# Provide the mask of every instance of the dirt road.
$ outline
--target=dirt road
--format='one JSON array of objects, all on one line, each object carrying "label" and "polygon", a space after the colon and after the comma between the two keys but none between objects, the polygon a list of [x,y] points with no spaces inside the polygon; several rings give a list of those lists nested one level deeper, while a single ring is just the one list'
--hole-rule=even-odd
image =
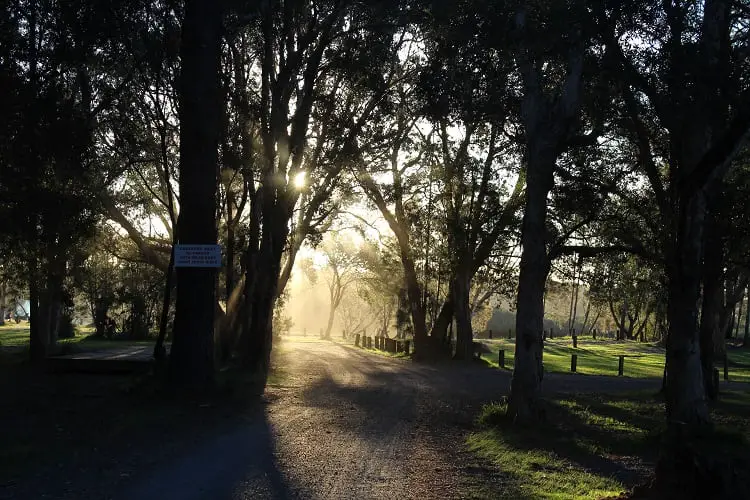
[{"label": "dirt road", "polygon": [[[160,395],[124,395],[116,388],[128,380],[86,375],[43,375],[26,379],[6,378],[7,411],[0,414],[0,430],[15,429],[16,438],[7,440],[0,431],[0,455],[0,500],[25,498],[147,500],[292,498],[317,499],[412,499],[491,497],[503,488],[504,473],[485,466],[464,449],[464,441],[481,406],[508,393],[511,373],[471,363],[416,364],[406,360],[390,358],[332,342],[289,336],[276,347],[278,368],[262,404],[225,405],[160,403]],[[659,388],[660,380],[547,374],[543,386],[544,392],[615,392]],[[18,474],[4,474],[2,465],[12,459]]]},{"label": "dirt road", "polygon": [[[265,411],[198,446],[189,453],[142,476],[118,495],[124,499],[312,498],[321,499],[386,499],[467,498],[476,487],[502,488],[502,478],[483,467],[463,449],[463,439],[480,404],[506,394],[509,384],[509,373],[478,366],[426,366],[380,356],[335,343],[292,338],[283,341],[283,382],[268,389]],[[544,385],[548,391],[627,390],[658,386],[658,381],[622,380],[594,377],[549,376]]]}]

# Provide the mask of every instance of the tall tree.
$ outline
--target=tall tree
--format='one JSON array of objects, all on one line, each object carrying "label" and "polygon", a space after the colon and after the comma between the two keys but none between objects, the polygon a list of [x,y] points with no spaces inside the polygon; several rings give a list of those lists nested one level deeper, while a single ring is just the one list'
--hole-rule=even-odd
[{"label": "tall tree", "polygon": [[[547,9],[537,5],[520,7],[515,16],[515,26],[520,40],[516,57],[522,83],[521,118],[525,131],[526,196],[521,237],[522,249],[517,302],[515,359],[508,413],[516,421],[523,422],[538,418],[542,371],[544,300],[544,290],[551,263],[547,248],[547,198],[553,186],[556,163],[561,154],[569,147],[569,142],[579,128],[581,113],[584,57],[587,46],[586,34],[581,25],[586,13],[577,2],[566,2]],[[556,62],[537,50],[542,25],[555,18],[565,19],[568,26],[562,27],[564,51]]]},{"label": "tall tree", "polygon": [[[182,31],[180,90],[180,188],[181,210],[178,226],[178,241],[182,244],[217,244],[216,202],[219,140],[221,127],[220,74],[222,13],[221,3],[210,0],[186,0]],[[214,360],[213,352],[216,273],[213,268],[178,268],[177,273],[177,285],[174,336],[170,358],[170,376],[173,383],[198,388],[210,386],[213,382]]]},{"label": "tall tree", "polygon": [[[626,116],[624,135],[637,149],[639,167],[649,183],[658,207],[662,237],[660,243],[668,284],[667,401],[668,422],[694,429],[710,421],[706,402],[699,336],[698,315],[707,198],[712,197],[740,147],[750,132],[750,114],[747,81],[739,77],[747,67],[746,44],[743,26],[749,13],[740,3],[726,0],[707,0],[698,7],[693,3],[655,2],[645,9],[643,4],[597,4],[597,19],[614,62]],[[636,47],[625,40],[634,37],[642,41]]]}]

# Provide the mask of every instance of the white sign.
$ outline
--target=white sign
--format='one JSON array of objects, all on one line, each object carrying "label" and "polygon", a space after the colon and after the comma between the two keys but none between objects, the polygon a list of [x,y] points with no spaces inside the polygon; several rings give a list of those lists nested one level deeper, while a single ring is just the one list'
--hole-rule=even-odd
[{"label": "white sign", "polygon": [[174,267],[188,267],[211,268],[221,267],[221,249],[220,245],[208,244],[177,244],[174,249]]}]

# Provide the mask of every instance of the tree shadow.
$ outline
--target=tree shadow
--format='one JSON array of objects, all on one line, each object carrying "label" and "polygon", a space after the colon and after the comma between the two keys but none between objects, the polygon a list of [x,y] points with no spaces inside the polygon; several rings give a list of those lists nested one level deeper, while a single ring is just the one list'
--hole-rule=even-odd
[{"label": "tree shadow", "polygon": [[137,482],[116,498],[124,500],[133,500],[174,498],[187,499],[209,499],[252,498],[283,499],[300,498],[299,488],[293,486],[278,466],[274,433],[266,412],[259,410],[244,421],[236,422],[224,432],[214,435],[181,452],[179,457],[151,470],[148,475]]},{"label": "tree shadow", "polygon": [[[548,401],[545,406],[544,424],[531,427],[520,426],[505,420],[498,423],[496,427],[506,445],[520,451],[539,452],[557,457],[563,461],[559,464],[546,464],[540,468],[540,473],[554,472],[563,474],[571,466],[599,477],[613,477],[627,486],[634,486],[643,480],[650,470],[657,451],[656,443],[647,436],[635,435],[612,426],[593,425],[570,407],[559,401]],[[586,411],[595,413],[595,417],[605,419],[611,418],[628,422],[627,412],[612,412],[608,415],[605,410],[612,409],[604,406],[594,408],[590,406]]]}]

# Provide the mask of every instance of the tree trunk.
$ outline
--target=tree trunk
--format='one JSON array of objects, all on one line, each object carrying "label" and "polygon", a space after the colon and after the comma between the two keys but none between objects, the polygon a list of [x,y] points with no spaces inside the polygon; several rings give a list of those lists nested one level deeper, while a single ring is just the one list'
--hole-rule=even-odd
[{"label": "tree trunk", "polygon": [[[261,189],[256,203],[261,203],[263,214],[263,230],[259,248],[255,251],[252,244],[249,248],[249,261],[247,267],[245,307],[243,314],[248,316],[249,322],[243,332],[242,347],[242,356],[243,366],[257,376],[262,391],[265,387],[270,367],[271,354],[273,343],[273,313],[278,295],[278,282],[281,271],[281,258],[288,235],[288,226],[281,200],[271,200],[270,189],[265,183]],[[259,219],[253,218],[251,230],[251,243],[257,235],[256,231],[259,227]]]},{"label": "tree trunk", "polygon": [[743,348],[750,348],[750,288],[747,289],[748,305],[746,308],[746,314],[744,328]]},{"label": "tree trunk", "polygon": [[738,307],[738,312],[736,318],[735,332],[734,337],[737,338],[739,337],[740,325],[742,317],[743,312],[744,296],[744,291],[740,297]]},{"label": "tree trunk", "polygon": [[[181,244],[217,244],[216,207],[218,148],[221,124],[221,111],[219,77],[220,67],[222,15],[220,3],[209,0],[186,0],[182,31],[180,93],[180,218],[178,232]],[[214,355],[213,351],[216,290],[215,272],[214,268],[177,268],[177,284],[174,335],[170,358],[170,378],[174,384],[198,389],[213,385],[214,369]]]},{"label": "tree trunk", "polygon": [[[166,359],[166,350],[164,346],[168,326],[169,312],[171,305],[171,297],[173,285],[174,267],[174,241],[173,247],[170,253],[170,260],[165,275],[165,281],[164,294],[160,316],[159,330],[153,353],[154,359],[160,363]],[[102,324],[106,317],[106,311],[104,316],[101,320]]]},{"label": "tree trunk", "polygon": [[720,327],[723,291],[722,282],[723,254],[721,241],[717,232],[717,222],[711,212],[707,212],[704,232],[703,255],[703,294],[700,327],[700,347],[703,381],[707,398],[713,400],[718,396],[718,389],[713,382],[713,372],[716,352],[715,345],[717,338],[724,342]]},{"label": "tree trunk", "polygon": [[[227,224],[226,260],[225,281],[225,290],[226,300],[228,303],[234,290],[235,284],[235,238],[235,234],[234,221],[230,219]],[[228,202],[227,210],[233,210],[232,209]]]},{"label": "tree trunk", "polygon": [[286,237],[286,226],[283,220],[280,225],[284,227],[277,233],[278,245],[269,241],[268,248],[261,247],[260,260],[262,270],[259,274],[259,280],[255,289],[255,303],[253,308],[252,327],[251,333],[256,340],[256,350],[253,357],[253,363],[256,373],[262,374],[264,387],[269,372],[273,338],[273,313],[277,297],[278,280],[281,270],[281,259],[283,247]]},{"label": "tree trunk", "polygon": [[38,266],[38,259],[32,256],[29,260],[28,278],[30,309],[29,313],[30,331],[30,358],[33,363],[43,362],[47,355],[47,349],[49,344],[48,333],[49,331],[40,311],[41,292],[39,287]]},{"label": "tree trunk", "polygon": [[402,249],[401,256],[402,263],[404,270],[406,288],[412,322],[414,339],[414,346],[413,357],[416,359],[422,359],[431,357],[434,353],[433,347],[430,343],[430,339],[427,334],[425,313],[422,304],[421,289],[417,277],[416,269],[413,261],[410,256],[406,255],[405,250]]},{"label": "tree trunk", "polygon": [[668,258],[669,299],[668,304],[668,318],[669,326],[666,355],[667,373],[666,411],[669,424],[685,425],[691,428],[701,427],[709,422],[709,414],[706,402],[700,351],[700,342],[697,317],[697,305],[700,298],[702,242],[702,238],[705,210],[705,195],[700,191],[682,198],[678,215],[677,237],[673,247],[674,251]]},{"label": "tree trunk", "polygon": [[473,335],[471,322],[470,301],[470,283],[471,285],[470,271],[463,266],[457,273],[452,284],[452,294],[455,307],[454,314],[456,321],[456,349],[454,355],[455,359],[468,360],[472,358],[473,350]]},{"label": "tree trunk", "polygon": [[527,193],[522,230],[522,252],[520,266],[516,319],[515,363],[513,373],[508,413],[515,421],[524,422],[539,419],[539,407],[542,377],[544,298],[545,286],[550,265],[546,247],[546,234],[547,196],[553,184],[554,155],[544,156],[542,152],[530,147],[529,152],[527,179]]},{"label": "tree trunk", "polygon": [[621,305],[620,316],[620,325],[618,339],[616,340],[624,341],[628,336],[627,330],[625,326],[625,322],[628,310],[627,292],[623,299],[623,304]]},{"label": "tree trunk", "polygon": [[7,299],[6,286],[4,283],[0,283],[0,326],[5,326],[5,318],[7,306]]},{"label": "tree trunk", "polygon": [[336,302],[333,292],[330,296],[330,304],[328,318],[324,336],[325,339],[330,339],[331,334],[335,315],[336,306]]},{"label": "tree trunk", "polygon": [[448,328],[453,318],[454,310],[454,304],[451,295],[449,295],[443,304],[434,323],[429,336],[434,340],[441,339],[445,339],[447,336]]}]

